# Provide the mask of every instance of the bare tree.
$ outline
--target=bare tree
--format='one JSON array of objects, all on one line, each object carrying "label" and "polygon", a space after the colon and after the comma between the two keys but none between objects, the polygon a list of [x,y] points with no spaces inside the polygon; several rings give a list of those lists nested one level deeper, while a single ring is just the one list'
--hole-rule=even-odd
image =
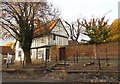
[{"label": "bare tree", "polygon": [[66,29],[68,33],[70,38],[75,42],[78,44],[79,44],[79,40],[78,40],[80,37],[82,30],[82,24],[81,26],[80,22],[78,18],[77,21],[73,23],[71,23],[71,24],[66,21],[64,21],[68,26],[68,30]]},{"label": "bare tree", "polygon": [[43,2],[3,2],[2,5],[1,14],[2,12],[0,19],[0,24],[3,29],[18,41],[20,42],[20,45],[23,50],[25,58],[25,61],[27,65],[32,63],[30,55],[30,50],[33,37],[33,33],[35,29],[33,28],[35,28],[34,21],[35,17],[39,17],[42,21],[46,22],[54,18],[58,17],[59,13],[58,14],[58,10],[55,9],[51,4],[47,3],[47,1]]}]

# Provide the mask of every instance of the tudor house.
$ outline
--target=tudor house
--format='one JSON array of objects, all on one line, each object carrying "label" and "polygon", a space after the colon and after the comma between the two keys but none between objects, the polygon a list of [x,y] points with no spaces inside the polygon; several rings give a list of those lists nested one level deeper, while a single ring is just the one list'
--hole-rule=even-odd
[{"label": "tudor house", "polygon": [[[32,41],[31,52],[31,57],[32,61],[37,60],[43,59],[44,60],[48,60],[50,61],[52,57],[52,53],[57,52],[51,49],[55,46],[65,47],[63,46],[68,45],[68,35],[66,30],[61,20],[60,19],[56,19],[49,22],[45,24],[41,23],[39,23],[40,21],[37,17],[35,20],[35,30],[33,36],[34,37]],[[24,60],[24,54],[22,50],[19,46],[19,42],[17,42],[16,47],[16,56],[15,60],[19,61]],[[43,24],[42,25],[42,26],[39,25]]]}]

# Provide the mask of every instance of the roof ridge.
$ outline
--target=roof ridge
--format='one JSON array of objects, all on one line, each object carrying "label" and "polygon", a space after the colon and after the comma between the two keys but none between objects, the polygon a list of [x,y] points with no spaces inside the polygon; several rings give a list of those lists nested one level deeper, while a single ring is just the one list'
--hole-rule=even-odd
[{"label": "roof ridge", "polygon": [[57,19],[53,19],[50,21],[46,23],[39,27],[39,28],[45,25],[50,23],[50,22],[58,20],[59,22],[60,18]]},{"label": "roof ridge", "polygon": [[33,35],[34,38],[39,36],[43,36],[44,34],[48,34],[54,27],[58,22],[60,19],[61,18],[56,18],[58,19],[54,19],[46,23],[38,28],[34,31],[34,37]]}]

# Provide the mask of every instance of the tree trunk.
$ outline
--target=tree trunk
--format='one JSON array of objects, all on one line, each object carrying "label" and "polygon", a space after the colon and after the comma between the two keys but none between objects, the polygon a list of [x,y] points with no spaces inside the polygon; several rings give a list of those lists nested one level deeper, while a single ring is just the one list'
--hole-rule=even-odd
[{"label": "tree trunk", "polygon": [[23,49],[24,55],[25,59],[24,57],[25,61],[25,64],[28,65],[32,64],[30,52],[30,49]]}]

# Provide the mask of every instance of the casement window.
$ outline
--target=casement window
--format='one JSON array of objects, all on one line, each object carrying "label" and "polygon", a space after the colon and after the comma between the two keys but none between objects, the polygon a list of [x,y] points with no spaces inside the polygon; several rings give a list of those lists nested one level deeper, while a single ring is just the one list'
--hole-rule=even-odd
[{"label": "casement window", "polygon": [[37,56],[37,60],[38,59],[44,58],[44,50],[38,50]]}]

